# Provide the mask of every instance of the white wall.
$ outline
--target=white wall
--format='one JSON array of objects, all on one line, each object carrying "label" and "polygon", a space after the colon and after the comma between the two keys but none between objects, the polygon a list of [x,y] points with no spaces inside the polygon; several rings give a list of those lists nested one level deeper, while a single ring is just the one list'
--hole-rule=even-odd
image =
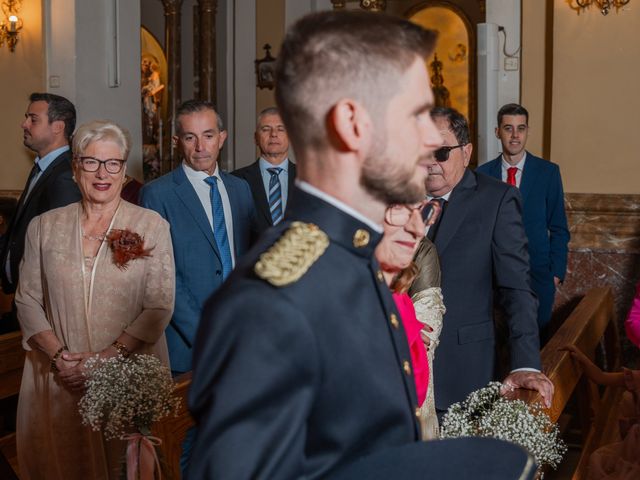
[{"label": "white wall", "polygon": [[[107,119],[115,121],[130,131],[133,143],[128,166],[128,174],[142,179],[142,155],[140,97],[140,0],[44,0],[45,31],[47,36],[46,53],[47,91],[68,97],[75,105],[78,115],[78,125],[96,119]],[[119,71],[120,85],[109,87],[109,59],[115,57]],[[109,37],[109,25],[116,27],[116,21],[117,25],[119,49],[112,48],[113,39]],[[112,14],[116,1],[119,9],[117,20]]]}]

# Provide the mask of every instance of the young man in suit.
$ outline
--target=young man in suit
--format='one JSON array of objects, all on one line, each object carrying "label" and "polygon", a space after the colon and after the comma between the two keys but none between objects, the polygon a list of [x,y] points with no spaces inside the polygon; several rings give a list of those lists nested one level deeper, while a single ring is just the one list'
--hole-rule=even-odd
[{"label": "young man in suit", "polygon": [[247,181],[251,189],[256,208],[258,233],[261,233],[268,228],[279,223],[283,219],[288,200],[291,195],[296,174],[296,166],[288,159],[289,141],[287,131],[277,108],[269,107],[261,112],[258,116],[255,134],[255,141],[260,151],[260,158],[250,165],[234,171],[233,174]]},{"label": "young man in suit", "polygon": [[526,236],[522,222],[520,197],[517,190],[501,182],[467,169],[472,152],[467,121],[459,112],[449,108],[435,108],[431,114],[444,139],[444,146],[437,150],[428,163],[429,175],[426,184],[428,196],[444,201],[440,218],[426,233],[434,242],[440,257],[442,276],[442,290],[446,311],[434,366],[436,410],[445,411],[452,403],[461,401],[472,391],[484,386],[494,378],[495,363],[494,300],[495,294],[504,308],[510,332],[509,340],[511,372],[504,381],[506,388],[528,388],[540,391],[548,406],[552,400],[553,385],[541,371],[538,332],[536,323],[537,301],[530,286]]},{"label": "young man in suit", "polygon": [[[67,205],[80,200],[81,196],[78,188],[74,181],[71,166],[72,155],[70,149],[69,142],[75,128],[76,112],[74,105],[67,99],[58,95],[47,93],[33,93],[22,124],[24,145],[37,154],[34,165],[25,185],[14,215],[5,236],[0,258],[2,285],[4,293],[14,293],[19,280],[19,267],[24,251],[24,244],[27,227],[33,218],[49,210]],[[16,316],[12,315],[8,321],[14,322]]]},{"label": "young man in suit", "polygon": [[564,279],[567,265],[569,234],[564,204],[563,188],[559,167],[555,164],[537,157],[525,150],[528,134],[528,111],[518,104],[507,104],[500,109],[497,116],[498,126],[495,134],[501,141],[503,152],[499,157],[478,167],[477,171],[492,176],[518,188],[522,197],[523,209],[522,215],[528,243],[532,287],[538,298],[539,303],[537,320],[543,340],[547,335],[546,328],[550,322],[555,293],[556,289]]}]

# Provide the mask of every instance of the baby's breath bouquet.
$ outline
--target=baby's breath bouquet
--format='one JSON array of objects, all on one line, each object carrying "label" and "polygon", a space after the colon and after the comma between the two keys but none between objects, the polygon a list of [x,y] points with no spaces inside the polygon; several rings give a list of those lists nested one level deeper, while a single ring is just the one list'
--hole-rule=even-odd
[{"label": "baby's breath bouquet", "polygon": [[492,437],[518,444],[527,450],[535,459],[539,466],[548,465],[556,469],[567,449],[565,444],[560,438],[557,424],[553,423],[539,404],[529,405],[521,400],[508,400],[500,395],[501,383],[493,382],[486,387],[473,392],[462,402],[453,404],[445,414],[441,428],[441,438],[447,438],[471,436]]},{"label": "baby's breath bouquet", "polygon": [[[156,356],[146,355],[133,355],[127,359],[121,356],[104,359],[97,357],[90,358],[86,363],[87,371],[86,392],[79,402],[79,410],[84,424],[89,426],[95,431],[102,431],[106,439],[117,438],[128,441],[126,457],[127,478],[154,478],[154,472],[160,469],[155,447],[160,444],[160,439],[151,436],[151,427],[153,423],[177,411],[179,407],[179,398],[173,396],[174,386],[169,369],[163,365]],[[131,477],[130,469],[134,471]]]}]

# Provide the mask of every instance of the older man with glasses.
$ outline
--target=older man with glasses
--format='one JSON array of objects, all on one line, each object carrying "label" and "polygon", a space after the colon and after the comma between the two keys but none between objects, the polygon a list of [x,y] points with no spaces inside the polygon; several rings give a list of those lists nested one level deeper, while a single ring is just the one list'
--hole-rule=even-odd
[{"label": "older man with glasses", "polygon": [[539,338],[536,319],[538,302],[530,286],[529,263],[526,238],[521,215],[521,200],[517,190],[504,183],[467,169],[472,152],[467,121],[461,114],[451,108],[436,108],[430,113],[444,140],[444,145],[435,151],[427,166],[429,174],[426,184],[428,198],[437,200],[443,207],[436,224],[427,228],[427,237],[434,242],[440,257],[442,273],[442,291],[446,308],[437,356],[434,364],[435,398],[437,411],[444,412],[452,403],[461,401],[472,391],[484,386],[494,378],[496,368],[494,316],[494,299],[496,295],[504,309],[509,330],[510,363],[508,367],[509,374],[504,381],[505,389],[526,388],[539,391],[549,407],[553,396],[553,385],[540,370]]}]

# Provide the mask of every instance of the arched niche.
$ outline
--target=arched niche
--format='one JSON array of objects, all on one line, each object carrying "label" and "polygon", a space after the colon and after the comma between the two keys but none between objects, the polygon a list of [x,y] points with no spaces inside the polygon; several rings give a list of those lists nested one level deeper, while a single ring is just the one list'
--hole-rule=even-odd
[{"label": "arched niche", "polygon": [[167,121],[167,60],[161,45],[152,33],[144,27],[141,27],[141,113],[143,148],[143,174],[145,182],[161,175],[162,143],[163,124]]},{"label": "arched niche", "polygon": [[[404,16],[416,24],[438,31],[438,39],[435,51],[427,62],[437,104],[445,104],[461,112],[469,121],[473,144],[477,142],[477,91],[476,24],[484,20],[464,7],[466,2],[457,2],[442,0],[421,1],[406,10]],[[472,164],[477,163],[474,150]],[[436,54],[438,62],[434,62]]]}]

